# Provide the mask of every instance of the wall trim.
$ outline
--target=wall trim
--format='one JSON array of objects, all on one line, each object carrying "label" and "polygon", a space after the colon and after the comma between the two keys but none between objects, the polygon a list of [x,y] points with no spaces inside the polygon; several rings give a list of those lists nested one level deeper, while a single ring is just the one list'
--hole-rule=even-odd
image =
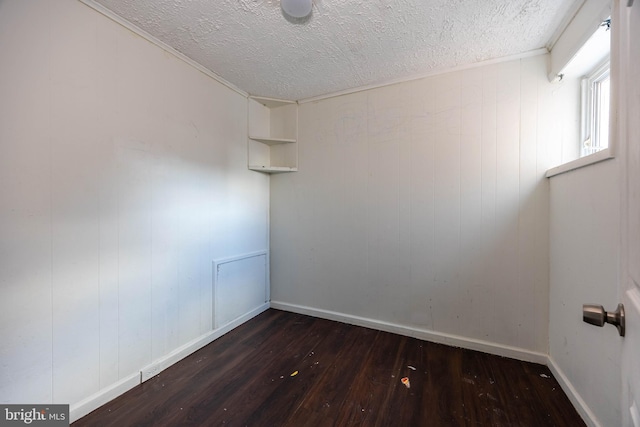
[{"label": "wall trim", "polygon": [[82,3],[91,8],[120,25],[125,28],[174,56],[221,84],[241,95],[245,97],[250,96],[247,92],[241,89],[230,82],[219,76],[209,69],[178,51],[149,33],[111,11],[94,0],[78,0]]},{"label": "wall trim", "polygon": [[164,370],[205,346],[249,320],[265,311],[269,308],[269,304],[266,303],[220,327],[214,330],[210,331],[174,350],[143,368],[140,372],[140,383],[144,382],[157,375]]},{"label": "wall trim", "polygon": [[[348,89],[341,91],[304,99],[296,101],[300,103],[314,102],[321,100],[397,84],[464,70],[541,55],[550,53],[548,48],[544,47],[530,51],[502,57],[435,71],[426,72],[373,84]],[[111,11],[94,0],[77,0],[82,3],[157,46],[201,72],[232,90],[245,97],[249,98],[250,94],[215,73],[206,67],[178,51],[149,33]]]},{"label": "wall trim", "polygon": [[560,165],[547,170],[545,177],[549,178],[568,172],[572,171],[611,159],[615,158],[612,146],[607,148],[602,150],[579,158]]},{"label": "wall trim", "polygon": [[528,362],[543,364],[548,366],[554,376],[586,424],[591,427],[602,427],[595,415],[557,364],[548,354],[536,352],[521,348],[509,346],[443,333],[387,322],[331,311],[277,301],[271,301],[271,308],[287,311],[374,329],[412,337],[437,343],[479,351],[504,357],[508,357]]},{"label": "wall trim", "polygon": [[101,406],[130,390],[140,384],[140,373],[136,372],[103,389],[79,402],[70,406],[70,423],[72,423]]},{"label": "wall trim", "polygon": [[271,308],[292,312],[345,323],[403,335],[446,345],[479,351],[504,357],[508,357],[524,361],[547,365],[548,355],[517,347],[503,345],[475,339],[393,323],[331,311],[277,301],[271,301]]},{"label": "wall trim", "polygon": [[587,0],[574,0],[574,2],[556,30],[546,45],[546,48],[551,52],[555,44],[566,30],[586,1]]},{"label": "wall trim", "polygon": [[165,369],[176,363],[205,346],[249,320],[265,311],[270,307],[269,303],[265,303],[219,328],[208,332],[197,338],[181,346],[146,366],[140,371],[132,374],[112,385],[103,389],[83,400],[70,406],[70,423],[72,423],[108,402],[123,394],[138,385],[157,375]]},{"label": "wall trim", "polygon": [[567,377],[551,356],[548,356],[548,366],[554,376],[586,424],[591,427],[601,427],[601,425],[594,414]]},{"label": "wall trim", "polygon": [[132,374],[77,403],[70,406],[70,422],[72,423],[152,377],[256,316],[270,308],[297,313],[398,334],[439,343],[535,363],[547,365],[566,394],[587,425],[591,427],[602,427],[595,415],[551,356],[546,354],[515,347],[443,333],[331,311],[277,301],[273,301],[262,305],[216,330],[207,333],[176,349],[145,367],[141,371]]},{"label": "wall trim", "polygon": [[383,82],[353,88],[314,97],[298,100],[298,104],[313,102],[369,90],[422,79],[450,73],[462,71],[489,65],[527,58],[547,54],[550,52],[545,48],[541,48],[535,50],[488,60],[458,66],[424,73],[417,74],[401,78],[388,80]]}]

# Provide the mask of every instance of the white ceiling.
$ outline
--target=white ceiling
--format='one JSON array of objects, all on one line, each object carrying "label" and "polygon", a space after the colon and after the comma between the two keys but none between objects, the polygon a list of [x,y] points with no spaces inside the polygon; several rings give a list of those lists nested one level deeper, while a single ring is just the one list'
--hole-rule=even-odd
[{"label": "white ceiling", "polygon": [[433,72],[486,60],[532,51],[548,44],[578,0],[314,0],[312,15],[302,22],[293,22],[283,17],[278,0],[93,0],[121,17],[139,27],[243,90],[255,95],[298,100]]}]

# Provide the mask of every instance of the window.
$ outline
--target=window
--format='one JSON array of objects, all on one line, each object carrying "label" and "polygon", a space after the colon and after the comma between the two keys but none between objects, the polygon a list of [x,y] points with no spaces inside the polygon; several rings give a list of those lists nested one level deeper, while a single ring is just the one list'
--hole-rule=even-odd
[{"label": "window", "polygon": [[[605,18],[596,28],[592,28],[594,20],[611,12],[607,5],[601,10],[590,13],[585,12],[590,19],[574,20],[565,30],[556,44],[558,48],[552,48],[552,65],[549,79],[553,82],[563,82],[558,91],[559,97],[569,108],[563,109],[563,118],[567,124],[566,133],[561,136],[559,145],[551,154],[551,161],[556,165],[547,171],[546,176],[550,177],[606,160],[614,157],[613,141],[609,141],[610,89],[610,67],[609,62],[611,34],[610,28],[611,22],[609,18]],[[567,48],[569,43],[574,48]]]},{"label": "window", "polygon": [[597,67],[589,74],[582,79],[582,98],[581,102],[582,112],[581,135],[581,157],[595,153],[608,147],[609,125],[610,78],[610,73],[609,60]]}]

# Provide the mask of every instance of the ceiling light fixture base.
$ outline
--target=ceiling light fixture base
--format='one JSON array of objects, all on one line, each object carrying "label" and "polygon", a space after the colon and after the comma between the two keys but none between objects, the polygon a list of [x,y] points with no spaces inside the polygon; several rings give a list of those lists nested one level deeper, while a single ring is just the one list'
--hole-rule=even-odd
[{"label": "ceiling light fixture base", "polygon": [[281,7],[284,13],[290,17],[298,19],[304,18],[311,14],[312,8],[312,0],[281,0]]}]

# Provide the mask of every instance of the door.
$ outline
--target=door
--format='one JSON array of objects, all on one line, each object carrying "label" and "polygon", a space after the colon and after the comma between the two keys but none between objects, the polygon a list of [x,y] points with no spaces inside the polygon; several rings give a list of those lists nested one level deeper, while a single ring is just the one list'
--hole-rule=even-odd
[{"label": "door", "polygon": [[640,5],[640,1],[626,0],[618,0],[613,15],[618,17],[618,27],[614,35],[614,50],[611,54],[619,56],[614,60],[618,65],[620,88],[617,101],[618,119],[616,130],[621,166],[621,240],[620,295],[626,311],[626,335],[623,340],[621,368],[622,382],[622,418],[624,426],[640,427],[640,190]]}]

